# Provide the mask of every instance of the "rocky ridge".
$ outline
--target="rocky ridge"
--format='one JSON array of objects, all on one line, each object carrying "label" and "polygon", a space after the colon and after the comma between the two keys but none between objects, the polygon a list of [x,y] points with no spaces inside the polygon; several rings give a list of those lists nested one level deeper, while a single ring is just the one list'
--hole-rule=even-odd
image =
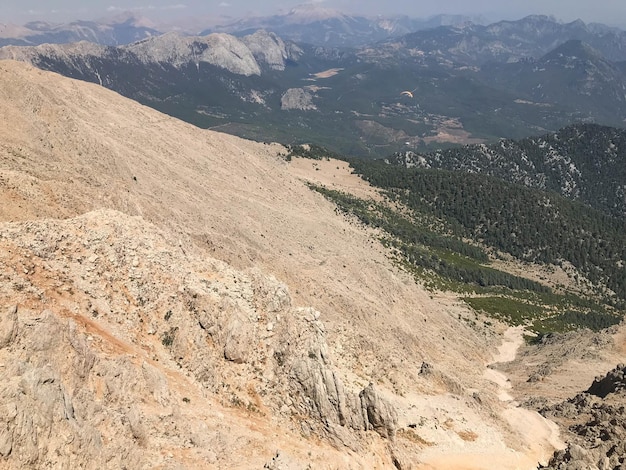
[{"label": "rocky ridge", "polygon": [[157,64],[177,68],[187,65],[198,67],[202,63],[213,65],[238,75],[248,76],[261,74],[263,70],[284,70],[287,61],[296,61],[302,51],[294,44],[286,43],[274,34],[266,31],[259,31],[240,39],[224,33],[215,33],[202,37],[185,36],[174,32],[147,38],[129,45],[116,47],[99,45],[83,41],[76,44],[46,44],[31,47],[15,46],[7,46],[0,49],[0,59],[10,59],[22,61],[36,65],[50,61],[58,61],[78,73],[89,76],[98,75],[98,82],[102,84],[103,79],[95,69],[93,64],[106,60],[120,60],[126,63]]},{"label": "rocky ridge", "polygon": [[[214,463],[229,459],[211,449],[218,437],[194,435],[197,419],[189,426],[179,408],[194,405],[172,381],[221,397],[227,404],[261,418],[270,414],[281,420],[298,413],[312,418],[302,422],[301,433],[325,434],[358,451],[361,447],[353,432],[372,430],[393,441],[397,423],[395,411],[371,384],[356,396],[346,392],[340,378],[335,374],[320,315],[315,309],[293,307],[287,286],[255,270],[243,274],[216,260],[186,255],[161,232],[140,219],[111,211],[95,211],[67,221],[47,221],[10,224],[2,226],[2,304],[16,303],[3,313],[0,331],[4,384],[1,393],[7,411],[0,425],[0,454],[19,466],[66,465],[71,461],[83,469],[130,465],[160,465],[174,458],[146,452],[148,448],[192,449],[197,465],[204,459]],[[175,428],[178,434],[174,441],[166,436]],[[240,365],[235,376],[228,362]]]},{"label": "rocky ridge", "polygon": [[596,378],[588,390],[564,402],[542,409],[541,413],[548,417],[560,421],[569,428],[570,443],[567,448],[556,453],[545,468],[552,469],[590,469],[605,470],[622,468],[626,461],[626,409],[624,405],[626,398],[626,366],[620,364],[605,376]]}]

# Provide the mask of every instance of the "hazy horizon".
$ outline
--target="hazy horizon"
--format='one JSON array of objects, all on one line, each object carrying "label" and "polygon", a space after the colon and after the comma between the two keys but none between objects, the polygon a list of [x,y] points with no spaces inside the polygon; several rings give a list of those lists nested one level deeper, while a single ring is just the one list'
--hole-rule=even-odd
[{"label": "hazy horizon", "polygon": [[22,24],[31,21],[68,22],[76,20],[92,20],[128,12],[159,22],[180,20],[193,17],[221,18],[226,17],[239,18],[249,16],[263,16],[287,12],[294,7],[307,3],[348,13],[372,16],[378,15],[387,16],[401,14],[417,18],[426,18],[439,14],[458,14],[484,18],[491,21],[506,19],[518,19],[531,14],[541,14],[553,16],[558,20],[566,22],[581,19],[586,22],[599,22],[616,26],[626,26],[626,3],[622,0],[598,0],[591,4],[586,1],[571,1],[564,7],[562,0],[528,0],[522,4],[508,5],[496,0],[476,0],[470,4],[460,0],[445,0],[438,2],[429,2],[401,0],[388,0],[382,7],[380,1],[366,0],[336,0],[332,2],[321,0],[309,2],[282,0],[270,0],[262,3],[245,0],[233,0],[211,1],[190,0],[177,3],[165,0],[137,1],[130,3],[117,3],[109,1],[94,0],[87,3],[77,0],[4,0],[0,22]]}]

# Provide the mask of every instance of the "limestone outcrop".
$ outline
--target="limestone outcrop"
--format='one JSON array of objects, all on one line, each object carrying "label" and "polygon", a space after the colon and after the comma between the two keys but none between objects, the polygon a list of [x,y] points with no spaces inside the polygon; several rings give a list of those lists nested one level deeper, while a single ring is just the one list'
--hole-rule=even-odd
[{"label": "limestone outcrop", "polygon": [[313,110],[317,109],[313,101],[313,94],[308,90],[304,88],[290,88],[281,96],[281,110]]},{"label": "limestone outcrop", "polygon": [[626,397],[626,389],[624,379],[625,366],[621,364],[603,376],[596,378],[588,390],[567,401],[543,409],[542,413],[550,418],[567,422],[569,443],[568,448],[556,452],[546,468],[558,470],[565,469],[592,469],[605,470],[621,468],[626,461],[626,408],[623,403]]},{"label": "limestone outcrop", "polygon": [[[294,307],[287,285],[255,268],[243,273],[215,259],[186,256],[172,244],[167,235],[142,220],[113,211],[98,211],[64,221],[49,220],[0,226],[3,266],[20,266],[20,270],[10,268],[0,293],[0,299],[14,298],[14,289],[19,285],[19,305],[5,306],[0,322],[0,362],[3,366],[0,399],[5,411],[0,416],[0,456],[16,467],[67,466],[86,468],[161,466],[163,455],[149,451],[167,440],[170,450],[188,441],[202,458],[220,459],[214,449],[219,433],[200,437],[195,430],[201,423],[180,412],[195,387],[225,399],[225,403],[260,416],[277,414],[288,420],[297,415],[306,416],[307,432],[328,436],[335,445],[360,449],[359,433],[371,430],[390,440],[394,438],[397,421],[394,408],[370,385],[358,394],[347,390],[332,362],[320,313],[313,308]],[[173,443],[167,436],[176,428],[178,437]]]}]

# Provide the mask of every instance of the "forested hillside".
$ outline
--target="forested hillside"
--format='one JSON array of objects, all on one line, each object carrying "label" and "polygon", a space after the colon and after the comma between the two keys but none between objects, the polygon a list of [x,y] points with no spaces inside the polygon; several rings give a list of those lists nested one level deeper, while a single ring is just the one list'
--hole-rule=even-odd
[{"label": "forested hillside", "polygon": [[492,145],[469,145],[420,155],[411,152],[397,153],[386,159],[390,163],[410,167],[435,168],[494,176],[506,181],[544,190],[555,191],[570,199],[579,201],[614,216],[626,217],[626,130],[592,124],[576,124],[546,135],[518,140],[504,139]]},{"label": "forested hillside", "polygon": [[356,171],[371,183],[386,190],[390,197],[399,201],[417,213],[426,213],[447,222],[449,229],[455,234],[473,239],[522,260],[543,263],[560,264],[568,261],[597,286],[605,285],[621,299],[626,299],[626,222],[579,203],[572,202],[554,193],[546,192],[508,183],[486,175],[394,166],[379,162],[355,161],[351,163]]},{"label": "forested hillside", "polygon": [[[626,303],[626,220],[624,216],[624,189],[626,185],[626,134],[623,130],[588,124],[568,126],[556,133],[517,141],[503,140],[493,145],[472,145],[420,155],[409,152],[395,154],[383,160],[348,159],[354,172],[382,191],[385,202],[368,201],[322,186],[311,187],[336,203],[341,211],[382,232],[381,241],[392,250],[399,264],[411,271],[428,286],[465,293],[464,300],[474,308],[514,324],[523,324],[539,334],[580,328],[603,329],[622,320]],[[318,146],[292,146],[288,156],[323,157],[326,151]],[[338,157],[329,151],[327,157]]]}]

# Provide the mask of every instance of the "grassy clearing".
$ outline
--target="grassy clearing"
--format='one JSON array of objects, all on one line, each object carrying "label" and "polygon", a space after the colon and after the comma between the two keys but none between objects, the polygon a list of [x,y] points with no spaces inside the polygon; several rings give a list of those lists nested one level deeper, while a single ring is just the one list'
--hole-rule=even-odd
[{"label": "grassy clearing", "polygon": [[[604,309],[582,308],[575,310],[572,306],[572,297],[560,296],[553,294],[548,297],[542,296],[536,296],[533,303],[515,298],[498,296],[476,297],[463,297],[464,301],[475,310],[480,311],[491,317],[504,321],[509,324],[527,326],[529,330],[541,335],[552,332],[557,332],[561,333],[583,328],[599,331],[619,323],[624,317],[617,311],[608,311]],[[581,299],[579,303],[586,303]]]},{"label": "grassy clearing", "polygon": [[527,325],[538,319],[543,317],[545,311],[544,307],[535,305],[518,300],[505,297],[494,296],[490,297],[464,297],[463,300],[475,310],[483,312],[489,316],[502,320],[513,325]]}]

